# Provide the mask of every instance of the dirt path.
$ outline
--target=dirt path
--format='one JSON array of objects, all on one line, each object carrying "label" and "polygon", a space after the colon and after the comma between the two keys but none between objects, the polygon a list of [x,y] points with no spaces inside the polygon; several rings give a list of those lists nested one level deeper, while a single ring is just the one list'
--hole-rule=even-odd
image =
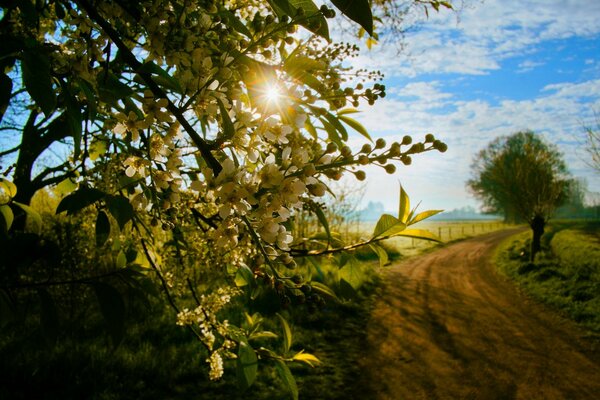
[{"label": "dirt path", "polygon": [[493,233],[464,241],[395,266],[389,270],[385,289],[375,308],[369,328],[367,348],[369,356],[363,360],[363,370],[367,372],[365,382],[371,389],[374,399],[600,399],[600,349],[593,350],[592,345],[583,338],[584,332],[553,312],[521,295],[513,284],[497,274],[490,262],[495,247],[515,230]]}]

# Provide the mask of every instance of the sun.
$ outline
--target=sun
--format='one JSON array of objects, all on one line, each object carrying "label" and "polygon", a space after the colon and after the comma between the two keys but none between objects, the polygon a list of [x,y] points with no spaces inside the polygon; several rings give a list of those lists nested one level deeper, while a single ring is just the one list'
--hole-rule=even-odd
[{"label": "sun", "polygon": [[277,103],[282,96],[280,89],[277,85],[269,85],[266,90],[265,97],[266,95],[267,102],[271,104],[276,103]]}]

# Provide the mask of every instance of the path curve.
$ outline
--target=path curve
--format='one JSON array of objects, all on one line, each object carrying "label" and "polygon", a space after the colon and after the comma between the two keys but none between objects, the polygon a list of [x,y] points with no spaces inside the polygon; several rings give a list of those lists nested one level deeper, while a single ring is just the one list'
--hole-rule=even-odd
[{"label": "path curve", "polygon": [[522,295],[511,282],[496,273],[490,261],[498,244],[519,230],[507,230],[480,236],[451,245],[426,255],[410,259],[388,270],[382,295],[377,301],[369,324],[365,357],[362,362],[366,386],[374,399],[474,399],[600,399],[600,351],[584,338],[585,333],[556,313]]}]

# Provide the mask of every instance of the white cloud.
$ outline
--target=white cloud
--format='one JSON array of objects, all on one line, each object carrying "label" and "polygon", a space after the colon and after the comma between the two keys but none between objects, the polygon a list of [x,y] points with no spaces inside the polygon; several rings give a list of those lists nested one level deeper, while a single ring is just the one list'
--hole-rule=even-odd
[{"label": "white cloud", "polygon": [[409,59],[404,55],[397,56],[395,46],[381,46],[354,61],[357,66],[381,68],[389,76],[408,76],[413,77],[423,73],[452,73],[478,75],[499,69],[502,61],[510,57],[525,55],[536,52],[536,46],[544,41],[574,37],[592,37],[600,34],[600,25],[597,21],[600,14],[600,1],[578,0],[487,0],[483,2],[473,1],[457,15],[446,11],[430,14],[430,19],[420,25],[420,29],[408,34],[406,50]]},{"label": "white cloud", "polygon": [[[475,154],[497,136],[508,135],[520,130],[529,129],[541,134],[550,142],[556,144],[563,153],[573,175],[587,178],[591,190],[600,192],[600,180],[583,161],[579,143],[584,125],[593,125],[595,119],[594,110],[600,110],[600,79],[577,83],[560,83],[546,86],[536,98],[525,100],[506,100],[495,106],[484,100],[454,101],[449,94],[440,91],[437,83],[416,82],[394,90],[395,94],[411,96],[411,101],[385,98],[356,116],[371,132],[373,136],[400,141],[403,135],[410,134],[416,139],[421,139],[425,133],[432,132],[450,147],[445,154],[432,153],[414,156],[411,167],[400,167],[397,174],[391,178],[381,170],[374,168],[367,170],[369,177],[364,201],[383,201],[387,209],[393,210],[397,201],[397,179],[401,180],[415,199],[423,199],[425,208],[452,208],[476,204],[465,189],[465,181],[470,177],[470,165]],[[436,100],[452,107],[444,113],[432,113],[428,96],[432,96]]]},{"label": "white cloud", "polygon": [[517,73],[523,73],[531,71],[537,67],[545,65],[545,62],[538,62],[530,60],[526,60],[518,64],[518,66]]}]

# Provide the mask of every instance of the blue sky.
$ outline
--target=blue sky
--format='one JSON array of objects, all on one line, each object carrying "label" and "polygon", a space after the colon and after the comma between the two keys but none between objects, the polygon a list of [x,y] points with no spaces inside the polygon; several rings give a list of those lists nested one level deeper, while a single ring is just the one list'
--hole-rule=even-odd
[{"label": "blue sky", "polygon": [[520,0],[468,0],[457,13],[447,12],[433,13],[406,37],[406,51],[398,55],[394,44],[380,45],[351,62],[356,66],[382,70],[386,75],[387,97],[372,107],[364,106],[357,117],[375,137],[397,140],[407,133],[419,138],[429,131],[450,145],[446,154],[432,153],[414,157],[411,167],[401,167],[396,175],[389,176],[379,169],[367,169],[368,181],[363,202],[381,201],[389,211],[396,209],[399,180],[414,200],[422,200],[422,208],[440,208],[448,210],[478,203],[466,192],[465,183],[470,178],[470,165],[475,154],[495,137],[530,128],[560,148],[573,175],[587,180],[590,191],[600,193],[600,178],[585,162],[586,155],[582,150],[583,126],[596,125],[595,113],[600,115],[600,1],[592,0]]}]

